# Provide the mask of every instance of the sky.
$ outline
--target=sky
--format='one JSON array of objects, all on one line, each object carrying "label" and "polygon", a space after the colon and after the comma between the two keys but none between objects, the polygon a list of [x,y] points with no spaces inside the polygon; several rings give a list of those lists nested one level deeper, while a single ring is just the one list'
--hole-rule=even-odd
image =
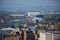
[{"label": "sky", "polygon": [[33,11],[31,10],[35,11],[39,11],[43,10],[46,11],[50,10],[55,11],[60,11],[60,0],[0,0],[0,10],[15,10],[24,11],[22,10],[29,11]]}]

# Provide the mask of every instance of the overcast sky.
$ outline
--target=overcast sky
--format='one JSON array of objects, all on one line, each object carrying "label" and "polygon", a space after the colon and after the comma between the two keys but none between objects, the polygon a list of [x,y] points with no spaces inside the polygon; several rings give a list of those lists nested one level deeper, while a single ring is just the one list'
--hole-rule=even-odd
[{"label": "overcast sky", "polygon": [[49,10],[56,11],[60,11],[60,0],[0,0],[0,10],[24,10],[28,11],[33,10],[37,11],[44,10]]}]

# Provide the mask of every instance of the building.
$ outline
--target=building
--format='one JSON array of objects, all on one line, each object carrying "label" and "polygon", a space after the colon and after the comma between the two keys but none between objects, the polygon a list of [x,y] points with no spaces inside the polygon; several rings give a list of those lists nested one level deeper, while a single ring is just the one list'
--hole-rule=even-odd
[{"label": "building", "polygon": [[34,21],[38,20],[40,23],[43,19],[44,18],[34,17],[33,16],[32,21]]},{"label": "building", "polygon": [[28,16],[34,16],[42,14],[39,12],[28,12]]},{"label": "building", "polygon": [[9,21],[21,21],[25,20],[25,14],[20,13],[22,14],[15,13],[17,14],[11,14],[9,15],[11,20]]},{"label": "building", "polygon": [[40,38],[37,39],[42,40],[60,40],[60,34],[56,33],[58,32],[55,33],[51,32],[53,33],[47,32],[40,32]]}]

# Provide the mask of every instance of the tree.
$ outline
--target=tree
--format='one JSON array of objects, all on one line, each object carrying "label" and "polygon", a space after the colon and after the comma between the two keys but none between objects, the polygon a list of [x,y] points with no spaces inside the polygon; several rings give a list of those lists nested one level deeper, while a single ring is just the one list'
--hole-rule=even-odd
[{"label": "tree", "polygon": [[56,19],[54,14],[45,14],[44,16],[46,21],[50,21],[50,22],[54,21],[55,23]]},{"label": "tree", "polygon": [[21,28],[22,26],[23,25],[15,24],[14,26],[15,30],[17,28]]}]

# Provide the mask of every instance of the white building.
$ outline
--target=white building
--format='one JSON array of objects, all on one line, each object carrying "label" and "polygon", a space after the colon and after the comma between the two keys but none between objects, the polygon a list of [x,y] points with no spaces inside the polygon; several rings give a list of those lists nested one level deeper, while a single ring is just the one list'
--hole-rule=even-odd
[{"label": "white building", "polygon": [[22,22],[25,18],[25,14],[20,13],[22,14],[15,13],[17,14],[12,14],[8,15],[10,16],[10,21],[21,21],[22,19]]},{"label": "white building", "polygon": [[42,14],[39,12],[28,12],[28,16],[34,16]]},{"label": "white building", "polygon": [[40,38],[39,36],[38,40],[60,40],[60,33],[59,35],[60,32],[60,31],[55,33],[51,32],[53,33],[47,32],[40,32]]},{"label": "white building", "polygon": [[24,16],[24,14],[12,14],[9,16]]},{"label": "white building", "polygon": [[33,16],[32,21],[34,21],[38,20],[40,23],[43,19],[44,18],[34,17]]}]

